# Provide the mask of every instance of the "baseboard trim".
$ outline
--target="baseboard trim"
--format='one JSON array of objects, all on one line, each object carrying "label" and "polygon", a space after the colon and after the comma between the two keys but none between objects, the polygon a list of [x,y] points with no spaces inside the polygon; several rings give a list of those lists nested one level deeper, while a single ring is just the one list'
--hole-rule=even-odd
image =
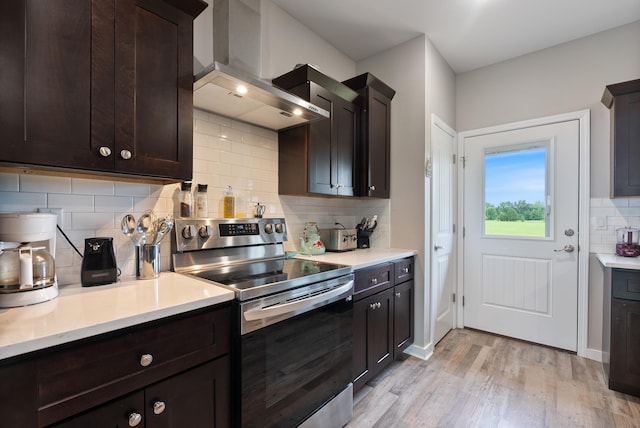
[{"label": "baseboard trim", "polygon": [[424,347],[420,347],[413,344],[403,351],[408,354],[426,361],[433,355],[433,346],[430,344]]},{"label": "baseboard trim", "polygon": [[602,362],[602,351],[597,349],[592,348],[588,348],[586,349],[585,358],[586,358],[600,362]]}]

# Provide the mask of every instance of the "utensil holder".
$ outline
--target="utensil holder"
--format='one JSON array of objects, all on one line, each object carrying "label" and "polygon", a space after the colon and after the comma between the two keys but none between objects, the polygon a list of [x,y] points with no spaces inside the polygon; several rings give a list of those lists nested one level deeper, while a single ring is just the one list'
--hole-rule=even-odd
[{"label": "utensil holder", "polygon": [[160,271],[160,245],[150,245],[146,244],[138,247],[138,256],[136,259],[136,279],[154,279],[159,277]]}]

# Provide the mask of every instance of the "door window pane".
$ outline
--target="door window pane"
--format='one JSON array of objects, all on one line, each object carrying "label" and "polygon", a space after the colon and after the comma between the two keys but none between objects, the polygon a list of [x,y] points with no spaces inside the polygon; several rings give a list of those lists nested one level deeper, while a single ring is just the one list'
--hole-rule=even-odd
[{"label": "door window pane", "polygon": [[485,152],[485,182],[484,193],[485,209],[484,236],[547,237],[549,229],[548,224],[547,206],[548,194],[548,151],[546,143],[533,146],[529,144],[525,147],[512,147],[499,150],[494,148],[489,151]]}]

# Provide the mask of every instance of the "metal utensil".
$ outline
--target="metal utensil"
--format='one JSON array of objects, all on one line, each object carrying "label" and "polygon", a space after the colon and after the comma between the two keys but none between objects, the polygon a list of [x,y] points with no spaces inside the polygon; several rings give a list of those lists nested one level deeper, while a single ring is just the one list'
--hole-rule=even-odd
[{"label": "metal utensil", "polygon": [[123,234],[130,237],[135,246],[140,246],[140,238],[137,233],[135,217],[131,214],[126,214],[123,218],[121,224]]},{"label": "metal utensil", "polygon": [[156,245],[160,243],[164,236],[172,230],[173,226],[173,220],[170,216],[164,217],[166,218],[158,220],[158,226],[156,235],[154,243]]},{"label": "metal utensil", "polygon": [[148,243],[152,243],[155,238],[155,230],[154,225],[156,220],[155,215],[152,210],[146,210],[141,216],[138,220],[136,229],[137,233],[140,237],[140,244],[145,245]]}]

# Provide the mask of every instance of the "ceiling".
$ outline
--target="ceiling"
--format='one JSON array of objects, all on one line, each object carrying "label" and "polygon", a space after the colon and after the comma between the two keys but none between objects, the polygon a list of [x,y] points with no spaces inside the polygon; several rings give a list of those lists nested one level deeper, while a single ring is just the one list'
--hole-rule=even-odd
[{"label": "ceiling", "polygon": [[640,19],[640,0],[271,0],[276,4],[350,58],[358,61],[385,50],[425,33],[456,73],[462,73],[632,22]]}]

